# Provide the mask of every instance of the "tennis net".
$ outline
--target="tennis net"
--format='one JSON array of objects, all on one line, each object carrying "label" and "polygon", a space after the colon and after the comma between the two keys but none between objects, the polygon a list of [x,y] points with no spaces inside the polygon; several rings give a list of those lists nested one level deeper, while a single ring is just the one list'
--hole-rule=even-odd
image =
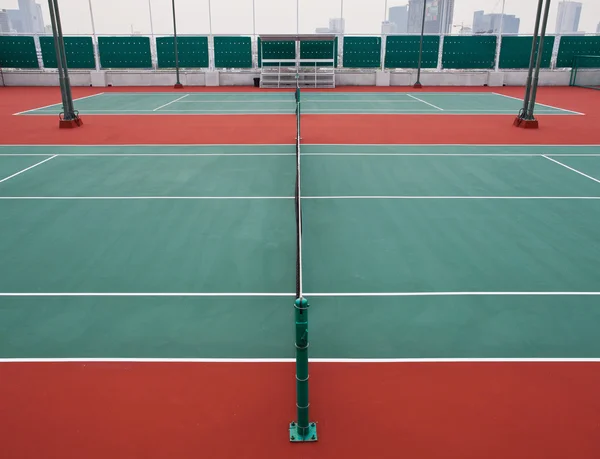
[{"label": "tennis net", "polygon": [[296,106],[296,126],[297,130],[296,137],[296,172],[295,195],[296,229],[297,233],[296,238],[297,257],[296,260],[296,298],[302,298],[302,220],[301,197],[301,182],[300,159],[301,127],[301,112],[300,89],[297,81],[295,94]]}]

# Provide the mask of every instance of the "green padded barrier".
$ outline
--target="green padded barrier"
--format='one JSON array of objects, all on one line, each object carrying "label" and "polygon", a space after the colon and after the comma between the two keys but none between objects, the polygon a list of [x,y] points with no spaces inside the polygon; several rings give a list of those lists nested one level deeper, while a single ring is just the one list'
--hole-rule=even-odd
[{"label": "green padded barrier", "polygon": [[[522,36],[518,37],[512,36],[506,36],[502,38],[499,66],[499,68],[508,69],[513,69],[529,68],[532,42],[533,37]],[[549,68],[551,64],[551,60],[555,37],[553,36],[546,36],[544,42],[544,48],[542,54],[542,68]]]},{"label": "green padded barrier", "polygon": [[[258,53],[259,67],[262,66],[262,58],[267,59],[296,59],[295,41],[270,41],[262,42],[259,36],[258,43]],[[277,66],[277,63],[268,63],[267,66]],[[262,50],[262,56],[261,53],[261,48]]]},{"label": "green padded barrier", "polygon": [[215,67],[220,68],[252,68],[252,45],[250,37],[214,37]]},{"label": "green padded barrier", "polygon": [[[420,41],[420,36],[387,36],[386,42],[385,65],[386,68],[418,68]],[[424,36],[423,45],[422,68],[436,68],[438,63],[439,45],[439,36]]]},{"label": "green padded barrier", "polygon": [[[68,68],[81,69],[95,69],[93,42],[91,37],[64,37],[64,43]],[[57,68],[56,54],[53,37],[44,36],[40,38],[40,45],[45,68]]]},{"label": "green padded barrier", "polygon": [[[300,44],[300,59],[334,59],[334,63],[322,62],[317,62],[317,65],[323,67],[330,67],[332,66],[337,67],[338,49],[338,39],[336,36],[334,42],[321,40],[315,41],[302,41]],[[304,65],[310,65],[309,63]]]},{"label": "green padded barrier", "polygon": [[98,37],[98,43],[101,66],[104,68],[150,68],[152,67],[149,37]]},{"label": "green padded barrier", "polygon": [[446,36],[444,39],[442,64],[443,68],[458,69],[491,69],[495,67],[496,36]]},{"label": "green padded barrier", "polygon": [[[561,68],[573,66],[573,58],[577,55],[584,55],[593,56],[600,55],[600,36],[562,36],[560,41],[557,62],[557,67]],[[580,61],[580,69],[582,63]]]},{"label": "green padded barrier", "polygon": [[30,36],[0,36],[0,67],[7,68],[19,68],[23,69],[28,68],[39,68],[34,38]]},{"label": "green padded barrier", "polygon": [[381,37],[344,37],[343,62],[343,67],[354,68],[378,68],[381,64]]},{"label": "green padded barrier", "polygon": [[[178,51],[178,63],[180,68],[206,68],[209,66],[208,45],[208,38],[205,36],[192,37],[186,36],[178,37],[177,39]],[[174,37],[160,37],[156,39],[157,56],[159,68],[175,68]]]}]

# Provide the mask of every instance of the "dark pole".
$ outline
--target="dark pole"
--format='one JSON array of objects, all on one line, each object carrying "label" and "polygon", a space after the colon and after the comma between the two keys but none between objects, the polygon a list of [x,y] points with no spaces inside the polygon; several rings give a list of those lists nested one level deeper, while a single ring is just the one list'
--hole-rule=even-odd
[{"label": "dark pole", "polygon": [[528,119],[534,119],[535,101],[536,101],[537,89],[539,80],[539,76],[542,59],[543,48],[547,25],[551,0],[546,0],[546,4],[542,23],[542,27],[540,35],[536,66],[534,75],[533,80],[531,92],[531,97],[527,114]]},{"label": "dark pole", "polygon": [[174,48],[175,58],[176,80],[176,84],[173,86],[176,88],[184,88],[180,81],[179,69],[178,54],[178,47],[177,38],[176,23],[175,0],[172,0],[173,23],[174,35]]},{"label": "dark pole", "polygon": [[72,93],[70,84],[70,80],[68,72],[68,67],[66,58],[66,54],[63,35],[59,8],[58,4],[58,0],[54,0],[55,10],[55,16],[57,29],[57,33],[59,42],[60,54],[60,58],[62,61],[63,72],[64,76],[65,92],[67,99],[68,108],[69,114],[69,118],[66,118],[67,120],[76,118],[74,111],[74,107],[72,97]]},{"label": "dark pole", "polygon": [[65,90],[64,77],[61,55],[60,44],[58,37],[57,27],[56,20],[54,4],[54,0],[48,0],[54,43],[57,65],[57,69],[59,80],[59,84],[61,93],[61,97],[63,106],[63,113],[66,118],[68,111],[68,106],[66,94]]},{"label": "dark pole", "polygon": [[81,126],[82,122],[74,108],[72,97],[65,50],[58,4],[58,0],[48,0],[55,48],[60,89],[63,108],[63,112],[59,120],[59,128],[69,128]]},{"label": "dark pole", "polygon": [[417,74],[417,80],[413,87],[416,88],[421,88],[422,86],[420,79],[421,70],[422,62],[423,42],[424,38],[424,28],[426,13],[426,6],[427,0],[423,0],[423,8],[422,23],[420,40],[419,55]]},{"label": "dark pole", "polygon": [[539,0],[534,29],[534,32],[530,57],[530,63],[526,85],[526,89],[523,106],[519,115],[519,119],[520,118],[526,117],[528,108],[531,89],[533,70],[535,63],[535,54],[537,46],[537,40],[539,31],[539,27],[543,4],[543,0]]}]

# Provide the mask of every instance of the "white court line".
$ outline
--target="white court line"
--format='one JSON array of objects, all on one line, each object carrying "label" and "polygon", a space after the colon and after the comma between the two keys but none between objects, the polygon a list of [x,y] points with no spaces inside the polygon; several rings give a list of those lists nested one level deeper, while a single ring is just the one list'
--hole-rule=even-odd
[{"label": "white court line", "polygon": [[[293,358],[116,358],[112,357],[98,358],[91,357],[87,358],[68,357],[66,358],[0,358],[0,363],[77,363],[200,363],[293,363],[297,361]],[[367,364],[376,363],[596,363],[600,362],[600,358],[309,358],[310,363],[363,363]]]},{"label": "white court line", "polygon": [[[328,99],[307,99],[305,98],[301,100],[305,103],[319,103],[323,102],[334,103],[397,103],[420,103],[416,100],[400,100],[380,99],[373,100],[365,99],[344,100]],[[258,99],[252,100],[210,100],[201,99],[197,100],[188,100],[177,102],[180,103],[204,103],[208,102],[219,103],[233,103],[252,104],[275,103],[288,103],[293,102],[293,99],[279,100],[262,100]]]},{"label": "white court line", "polygon": [[[341,146],[348,147],[394,147],[403,148],[408,147],[431,148],[464,146],[462,147],[502,147],[510,149],[519,148],[534,148],[555,147],[567,149],[576,149],[594,147],[600,147],[600,144],[579,144],[575,145],[567,144],[485,144],[445,143],[423,144],[385,143],[376,144],[352,143],[348,144],[334,143],[321,144],[317,143],[303,143],[302,146],[321,147]],[[191,147],[234,147],[253,148],[279,146],[289,147],[293,149],[295,143],[259,144],[186,144],[67,144],[0,144],[0,149],[8,147],[63,147],[112,147],[127,148],[150,147],[168,148]],[[548,156],[556,156],[554,153]]]},{"label": "white court line", "polygon": [[0,183],[4,182],[27,171],[40,165],[57,157],[57,155],[54,155],[50,157],[43,160],[16,173],[4,178],[0,180]]},{"label": "white court line", "polygon": [[[583,113],[579,112],[561,108],[545,104],[540,103],[536,101],[536,106],[540,106],[549,108],[578,115],[586,115]],[[507,98],[517,100],[523,103],[523,100],[516,97],[510,96],[503,94],[494,92],[490,94],[504,97]]]},{"label": "white court line", "polygon": [[183,99],[188,96],[190,95],[188,94],[184,94],[184,95],[176,99],[169,102],[154,109],[151,111],[155,112],[158,110],[162,109],[162,108],[179,101]]},{"label": "white court line", "polygon": [[289,200],[294,199],[294,196],[208,196],[0,196],[0,200]]},{"label": "white court line", "polygon": [[[61,106],[62,108],[62,102],[52,104],[35,108],[33,109],[12,114],[14,115],[19,115],[34,111],[57,106]],[[79,98],[73,99],[73,101],[77,101],[105,94],[104,92],[99,92],[101,93],[91,94],[93,95],[84,96]]]},{"label": "white court line", "polygon": [[85,99],[94,97],[105,94],[105,92],[101,92],[99,93],[98,93],[90,95],[77,98],[73,99],[73,101],[77,101]]},{"label": "white court line", "polygon": [[[354,111],[337,111],[333,109],[329,110],[305,109],[303,114],[318,114],[355,115],[365,113],[400,115],[422,114],[435,115],[451,115],[460,116],[480,113],[486,115],[498,115],[513,114],[515,110],[460,110],[448,109],[443,112],[424,109],[418,109],[401,111],[397,110],[357,109]],[[215,116],[224,115],[293,115],[293,110],[274,111],[253,109],[252,111],[220,110],[211,111],[209,110],[174,110],[166,109],[159,113],[174,112],[175,115],[180,114],[211,115]],[[101,116],[105,115],[132,114],[143,116],[149,116],[158,114],[151,110],[81,110],[80,115],[93,114]],[[563,112],[543,112],[538,110],[537,113],[547,116],[574,116],[574,114]],[[34,112],[26,114],[26,116],[56,116],[55,112]]]},{"label": "white court line", "polygon": [[545,158],[559,165],[572,171],[589,179],[595,182],[600,183],[600,180],[597,179],[584,173],[565,164],[547,156],[545,155],[541,155]]},{"label": "white court line", "polygon": [[[142,292],[0,292],[0,297],[246,297],[294,297],[296,293],[263,293],[249,292],[244,293],[236,292]],[[450,292],[341,292],[309,293],[303,292],[306,297],[408,297],[487,296],[600,296],[600,291],[577,292],[553,291],[523,291],[519,292],[501,291],[481,291],[477,292],[471,291],[452,291]]]},{"label": "white court line", "polygon": [[[504,157],[510,158],[517,157],[523,157],[527,158],[542,157],[542,154],[498,153],[399,153],[302,153],[302,157],[306,156],[323,157],[406,157],[489,157],[493,158]],[[62,153],[55,155],[62,157],[154,157],[244,157],[295,156],[295,153]],[[45,157],[49,155],[48,153],[0,153],[0,157]],[[600,154],[576,154],[550,154],[545,156],[552,157],[600,157]]]},{"label": "white court line", "polygon": [[435,105],[425,101],[412,95],[407,93],[407,96],[412,98],[415,99],[415,100],[430,106],[437,109],[438,110],[443,111],[445,110]]},{"label": "white court line", "polygon": [[[141,153],[137,154],[133,153],[62,153],[55,156],[68,157],[152,157],[201,157],[205,156],[209,157],[220,156],[230,156],[234,157],[243,156],[295,156],[295,153]],[[40,153],[0,153],[0,157],[16,157],[21,156],[25,157],[30,156],[48,156],[48,154]],[[537,155],[527,155],[530,156],[540,156],[539,154]]]},{"label": "white court line", "polygon": [[[302,200],[600,200],[600,196],[436,196],[384,195],[358,196],[349,195],[345,196],[302,196]],[[0,200],[289,200],[294,199],[294,196],[0,196]]]}]

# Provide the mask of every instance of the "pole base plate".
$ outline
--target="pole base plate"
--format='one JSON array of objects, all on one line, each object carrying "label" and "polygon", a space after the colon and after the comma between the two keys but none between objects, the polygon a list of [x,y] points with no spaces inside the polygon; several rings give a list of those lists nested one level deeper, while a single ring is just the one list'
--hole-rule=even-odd
[{"label": "pole base plate", "polygon": [[419,82],[418,82],[414,84],[413,87],[413,88],[420,89],[422,88],[422,84]]},{"label": "pole base plate", "polygon": [[83,124],[82,120],[80,118],[76,118],[74,119],[69,120],[65,120],[63,119],[59,120],[59,128],[61,129],[70,128],[74,128],[82,126]]},{"label": "pole base plate", "polygon": [[539,125],[538,120],[534,119],[533,120],[529,120],[518,117],[514,120],[513,124],[514,126],[526,129],[538,129]]},{"label": "pole base plate", "polygon": [[180,83],[176,83],[174,86],[175,89],[182,89],[183,87],[184,86]]},{"label": "pole base plate", "polygon": [[290,442],[315,442],[318,440],[317,433],[317,427],[315,422],[310,422],[308,428],[307,433],[303,436],[300,432],[299,434],[298,425],[295,421],[289,424],[289,436]]}]

